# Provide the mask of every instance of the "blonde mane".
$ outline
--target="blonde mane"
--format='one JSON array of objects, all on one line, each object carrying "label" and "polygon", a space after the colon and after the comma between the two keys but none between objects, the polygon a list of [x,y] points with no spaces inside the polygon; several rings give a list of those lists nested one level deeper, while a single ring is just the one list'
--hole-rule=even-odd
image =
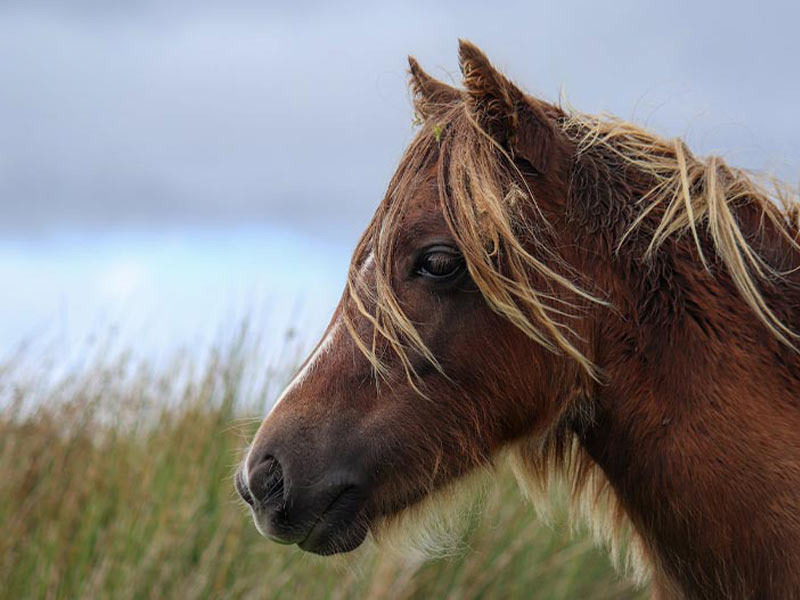
[{"label": "blonde mane", "polygon": [[753,247],[738,223],[735,208],[746,204],[759,211],[762,229],[767,223],[795,249],[800,251],[800,211],[797,191],[771,177],[761,184],[754,175],[729,166],[719,157],[711,156],[704,159],[695,157],[681,139],[665,140],[633,124],[611,117],[604,118],[574,112],[563,122],[563,131],[577,144],[578,156],[597,150],[614,156],[648,178],[654,185],[635,202],[639,211],[620,241],[619,246],[623,245],[630,234],[643,226],[651,215],[660,215],[649,232],[650,240],[643,258],[649,260],[668,239],[690,232],[702,267],[710,272],[713,258],[705,255],[700,237],[702,227],[712,235],[714,253],[727,270],[742,298],[777,339],[795,350],[799,335],[780,320],[767,304],[760,290],[762,285],[784,277],[796,270],[797,266],[783,272],[768,264]]},{"label": "blonde mane", "polygon": [[[552,249],[553,232],[511,156],[475,121],[465,101],[442,105],[434,117],[427,119],[405,153],[385,197],[357,247],[347,281],[347,292],[359,314],[373,326],[372,340],[363,340],[348,313],[343,321],[379,376],[387,371],[376,350],[379,338],[387,341],[411,378],[419,383],[407,353],[416,351],[441,371],[440,365],[400,306],[391,284],[395,237],[411,197],[430,166],[435,165],[440,206],[450,231],[462,252],[471,277],[490,307],[548,350],[574,359],[589,377],[598,378],[596,367],[579,348],[581,339],[573,327],[590,304],[606,304],[599,290],[588,291],[586,276],[572,268]],[[647,227],[650,240],[642,259],[651,259],[667,240],[690,233],[700,262],[708,271],[713,257],[706,256],[700,237],[702,227],[710,233],[715,257],[721,261],[746,304],[777,339],[795,350],[799,334],[783,323],[766,302],[760,288],[795,271],[797,266],[782,272],[764,260],[741,229],[734,208],[746,204],[759,210],[763,227],[768,223],[793,248],[800,251],[800,208],[797,191],[772,178],[764,185],[742,169],[731,168],[719,157],[695,158],[680,139],[666,140],[628,122],[573,112],[559,122],[562,132],[577,145],[577,158],[598,151],[615,157],[654,182],[648,191],[634,201],[638,213],[619,242],[618,251],[632,232]],[[374,260],[375,287],[366,286],[359,270],[370,254]]]}]

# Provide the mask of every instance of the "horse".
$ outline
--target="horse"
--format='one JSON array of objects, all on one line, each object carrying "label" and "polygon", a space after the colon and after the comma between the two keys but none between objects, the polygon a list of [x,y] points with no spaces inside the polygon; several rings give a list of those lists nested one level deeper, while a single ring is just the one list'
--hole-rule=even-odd
[{"label": "horse", "polygon": [[261,424],[234,479],[239,493],[250,506],[257,528],[268,538],[322,555],[354,551],[370,533],[378,543],[409,531],[438,507],[446,507],[472,475],[509,462],[522,488],[537,504],[558,480],[567,485],[569,501],[612,546],[624,546],[625,560],[659,598],[786,598],[800,596],[800,213],[794,189],[729,165],[721,157],[696,157],[682,140],[667,140],[621,119],[588,115],[529,95],[494,67],[475,44],[458,42],[463,90],[434,79],[409,56],[410,90],[419,127],[353,255],[344,293],[323,336]]}]

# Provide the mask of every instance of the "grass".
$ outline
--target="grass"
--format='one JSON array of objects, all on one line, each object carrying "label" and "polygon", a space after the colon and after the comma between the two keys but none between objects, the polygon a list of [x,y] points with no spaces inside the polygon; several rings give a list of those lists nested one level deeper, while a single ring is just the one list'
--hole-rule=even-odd
[{"label": "grass", "polygon": [[454,557],[413,565],[371,547],[352,560],[317,558],[261,539],[233,490],[232,471],[281,377],[268,377],[256,385],[248,374],[258,372],[243,334],[223,351],[212,352],[200,367],[183,358],[157,371],[121,358],[111,361],[103,351],[54,380],[43,361],[38,368],[22,358],[0,366],[0,598],[416,598],[635,598],[643,594],[613,572],[604,553],[582,537],[572,537],[563,521],[549,527],[538,521],[507,473],[500,471],[497,484],[486,496],[484,516],[475,519],[464,543],[466,550]]}]

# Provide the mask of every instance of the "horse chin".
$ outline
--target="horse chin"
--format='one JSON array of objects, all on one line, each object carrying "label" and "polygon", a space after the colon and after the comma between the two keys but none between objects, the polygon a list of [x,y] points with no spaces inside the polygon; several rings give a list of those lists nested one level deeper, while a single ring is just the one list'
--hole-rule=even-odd
[{"label": "horse chin", "polygon": [[369,531],[369,524],[362,510],[354,516],[341,518],[330,511],[324,514],[312,528],[304,540],[298,543],[299,548],[305,551],[322,556],[328,556],[349,553],[357,549],[365,540]]},{"label": "horse chin", "polygon": [[322,556],[349,553],[357,549],[365,541],[368,531],[368,526],[359,522],[346,526],[334,533],[323,530],[318,532],[316,526],[306,540],[297,544],[302,550]]}]

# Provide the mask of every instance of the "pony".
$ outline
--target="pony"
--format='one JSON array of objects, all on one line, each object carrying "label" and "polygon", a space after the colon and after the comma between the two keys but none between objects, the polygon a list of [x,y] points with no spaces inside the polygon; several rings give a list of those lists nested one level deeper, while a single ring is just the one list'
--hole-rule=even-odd
[{"label": "pony", "polygon": [[[666,140],[623,120],[588,115],[530,96],[497,70],[473,43],[459,41],[462,90],[432,78],[410,57],[410,86],[419,127],[353,255],[344,293],[324,334],[259,428],[234,479],[261,532],[271,539],[323,555],[352,551],[370,534],[380,543],[412,531],[412,523],[437,523],[433,510],[460,496],[461,484],[507,460],[535,505],[557,480],[568,485],[570,503],[613,548],[618,548],[636,575],[660,598],[787,598],[800,596],[800,214],[795,191],[732,167],[719,157],[699,158],[681,140]],[[416,541],[431,541],[423,530]]]}]

